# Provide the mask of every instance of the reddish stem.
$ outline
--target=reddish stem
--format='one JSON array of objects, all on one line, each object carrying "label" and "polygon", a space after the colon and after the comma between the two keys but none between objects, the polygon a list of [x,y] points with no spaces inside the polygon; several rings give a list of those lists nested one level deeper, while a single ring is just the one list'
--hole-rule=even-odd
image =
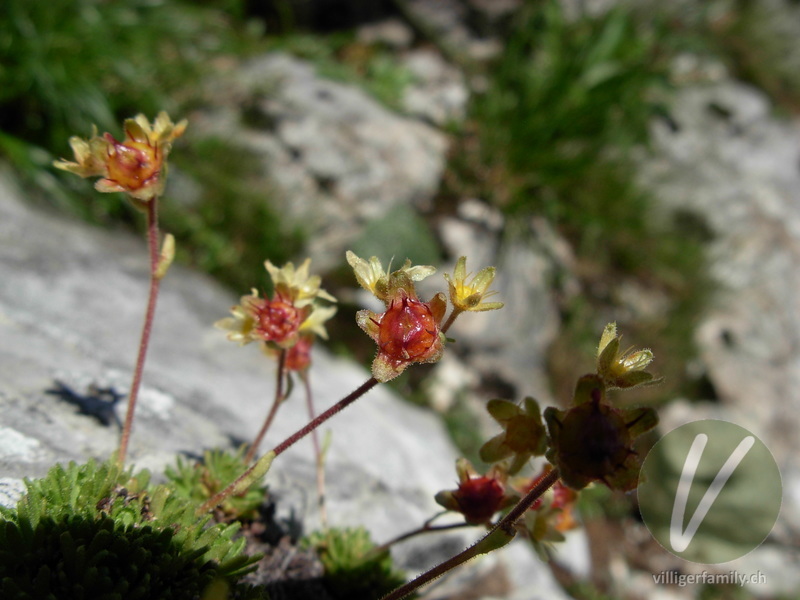
[{"label": "reddish stem", "polygon": [[[326,421],[337,414],[379,383],[376,378],[372,377],[347,396],[325,411],[283,442],[274,448],[272,452],[273,458],[279,455]],[[224,501],[236,488],[240,483],[253,473],[259,463],[255,462],[241,475],[227,487],[211,498],[198,509],[198,515],[213,509]]]},{"label": "reddish stem", "polygon": [[380,600],[399,600],[409,595],[425,584],[439,577],[447,572],[480,554],[486,552],[481,548],[481,544],[496,532],[501,529],[510,536],[514,536],[514,524],[544,492],[557,482],[559,478],[558,469],[554,469],[549,472],[502,518],[498,522],[483,538],[457,555],[443,562],[409,582],[397,588],[385,596]]},{"label": "reddish stem", "polygon": [[286,450],[332,417],[336,415],[379,383],[377,379],[372,377],[344,398],[318,416],[283,442],[274,448],[275,456],[278,456]]},{"label": "reddish stem", "polygon": [[453,324],[458,316],[464,311],[455,307],[454,307],[451,313],[448,318],[444,324],[440,329],[441,333],[445,334]]},{"label": "reddish stem", "polygon": [[157,206],[158,198],[154,196],[146,205],[147,234],[150,259],[150,285],[148,301],[141,335],[139,349],[131,386],[128,396],[128,406],[116,460],[120,465],[124,464],[127,452],[138,394],[141,384],[144,365],[153,323],[159,289],[160,279],[156,274],[160,257],[158,244],[159,238]]},{"label": "reddish stem", "polygon": [[245,464],[251,463],[257,452],[258,448],[272,423],[277,413],[279,407],[285,399],[283,388],[283,384],[285,377],[285,368],[286,350],[281,349],[278,360],[276,388],[274,398],[270,409],[261,429],[255,439],[248,451],[244,459]]},{"label": "reddish stem", "polygon": [[373,549],[371,552],[377,554],[387,550],[392,546],[398,543],[419,535],[429,533],[445,531],[476,526],[465,522],[442,525],[432,525],[430,519],[422,526],[414,530],[405,533]]},{"label": "reddish stem", "polygon": [[[325,503],[325,478],[324,459],[317,429],[311,433],[315,457],[316,469],[316,481],[318,496],[318,505],[320,512],[320,517],[323,528],[327,528],[327,513]],[[308,371],[306,370],[299,373],[304,385],[307,409],[310,422],[316,418],[313,401],[313,398]]]}]

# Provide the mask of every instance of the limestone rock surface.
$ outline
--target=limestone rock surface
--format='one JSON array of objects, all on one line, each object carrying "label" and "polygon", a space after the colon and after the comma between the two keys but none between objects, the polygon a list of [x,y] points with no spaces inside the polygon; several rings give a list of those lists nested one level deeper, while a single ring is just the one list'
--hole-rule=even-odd
[{"label": "limestone rock surface", "polygon": [[[103,396],[109,402],[127,392],[146,300],[148,275],[144,241],[125,233],[104,231],[32,208],[23,202],[21,190],[7,171],[0,174],[0,464],[0,501],[11,506],[22,488],[20,478],[42,476],[53,463],[106,457],[116,448],[125,402],[121,399],[98,416],[66,400],[69,394]],[[174,265],[163,282],[128,460],[157,474],[179,454],[194,456],[209,448],[231,445],[254,438],[273,394],[274,366],[255,348],[232,345],[213,325],[238,299],[205,276]],[[384,541],[421,524],[439,509],[432,496],[455,480],[454,462],[457,454],[437,416],[401,400],[386,388],[376,388],[328,424],[333,436],[328,458],[328,509],[332,525],[368,527],[377,541]],[[282,515],[301,520],[309,531],[318,525],[311,442],[303,441],[276,460],[267,480]],[[517,546],[513,553],[502,552],[463,571],[467,582],[486,573],[514,573],[510,598],[530,599],[530,589],[549,589],[548,598],[560,597],[549,570],[530,553]],[[311,383],[319,411],[329,406],[370,377],[366,369],[317,349]],[[413,571],[425,569],[461,549],[468,541],[462,534],[424,537],[396,548],[399,563]],[[305,403],[298,396],[286,402],[264,444],[270,448],[307,422]]]}]

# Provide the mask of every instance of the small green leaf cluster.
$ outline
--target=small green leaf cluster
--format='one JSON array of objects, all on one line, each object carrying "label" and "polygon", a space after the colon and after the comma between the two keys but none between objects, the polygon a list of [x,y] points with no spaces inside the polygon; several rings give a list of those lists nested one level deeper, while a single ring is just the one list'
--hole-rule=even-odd
[{"label": "small green leaf cluster", "polygon": [[[248,465],[244,461],[244,447],[235,452],[219,449],[209,450],[204,453],[202,462],[192,463],[178,457],[174,468],[170,466],[165,470],[165,474],[177,495],[199,505],[204,503],[227,486],[246,470]],[[229,496],[217,509],[225,519],[251,519],[256,517],[258,507],[262,504],[267,492],[267,486],[251,486],[243,494]]]},{"label": "small green leaf cluster", "polygon": [[533,456],[540,456],[545,453],[547,438],[539,404],[533,397],[526,397],[522,406],[504,399],[492,399],[487,405],[488,412],[503,428],[502,432],[485,443],[480,450],[480,456],[483,461],[489,463],[496,463],[511,457],[512,461],[505,470],[510,474],[517,474]]},{"label": "small green leaf cluster", "polygon": [[312,548],[317,552],[325,570],[324,585],[332,596],[338,600],[373,600],[381,597],[395,588],[405,583],[405,575],[394,568],[389,551],[377,549],[366,529],[360,528],[334,528],[313,533],[303,541],[304,545]]},{"label": "small green leaf cluster", "polygon": [[216,577],[235,578],[247,572],[257,558],[243,555],[245,539],[233,540],[239,525],[209,525],[210,515],[197,519],[195,505],[176,494],[167,485],[149,486],[149,473],[143,471],[136,474],[117,465],[113,460],[101,463],[90,461],[82,466],[72,462],[67,466],[55,465],[42,480],[26,480],[27,492],[15,509],[1,509],[0,514],[0,596],[4,598],[105,598],[109,599],[158,598],[196,598]]}]

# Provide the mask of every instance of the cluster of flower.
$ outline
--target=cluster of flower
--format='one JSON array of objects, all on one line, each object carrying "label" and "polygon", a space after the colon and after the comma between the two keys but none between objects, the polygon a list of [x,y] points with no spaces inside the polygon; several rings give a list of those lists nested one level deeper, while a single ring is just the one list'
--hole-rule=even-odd
[{"label": "cluster of flower", "polygon": [[335,303],[336,299],[320,287],[320,276],[309,276],[310,258],[298,268],[291,262],[279,269],[267,259],[265,266],[272,280],[274,289],[272,299],[259,297],[258,291],[253,289],[250,294],[242,297],[239,304],[231,308],[232,316],[219,321],[214,325],[228,331],[228,339],[243,345],[253,342],[263,342],[267,351],[286,350],[285,368],[290,371],[303,371],[310,366],[311,347],[316,335],[324,339],[328,338],[324,323],[336,313],[336,307],[325,305],[321,301]]},{"label": "cluster of flower", "polygon": [[[582,376],[577,384],[572,406],[564,411],[549,406],[544,413],[544,423],[538,402],[532,398],[526,398],[521,406],[506,400],[494,399],[487,404],[488,411],[504,430],[481,447],[480,458],[493,466],[481,476],[467,460],[461,458],[457,464],[458,489],[440,492],[435,499],[445,508],[463,514],[467,523],[490,525],[495,514],[517,503],[556,469],[559,477],[549,492],[537,499],[516,525],[531,541],[539,554],[546,557],[550,543],[563,540],[563,532],[578,526],[573,514],[577,491],[597,480],[612,489],[630,491],[638,485],[639,459],[633,445],[635,438],[657,425],[657,415],[652,408],[616,408],[606,400],[606,390],[618,388],[630,388],[659,382],[645,369],[654,358],[650,350],[620,352],[620,340],[614,323],[605,328],[598,348],[596,373]],[[529,478],[512,478],[534,457],[543,455],[549,460],[539,475]]]},{"label": "cluster of flower", "polygon": [[125,139],[121,142],[117,140],[109,133],[99,136],[95,127],[88,141],[74,135],[69,141],[75,157],[75,162],[63,160],[56,161],[54,166],[84,177],[101,177],[94,186],[100,192],[124,192],[138,206],[162,195],[166,182],[167,158],[171,149],[172,142],[183,134],[187,126],[186,119],[174,125],[166,112],[160,112],[152,126],[143,114],[124,122]]},{"label": "cluster of flower", "polygon": [[[489,539],[497,533],[500,546],[520,530],[545,554],[549,543],[563,538],[563,532],[576,526],[573,510],[578,491],[595,480],[613,489],[628,491],[638,486],[639,460],[633,440],[656,425],[658,417],[652,408],[617,408],[606,398],[609,389],[626,389],[658,382],[646,369],[654,358],[650,350],[622,351],[615,324],[606,326],[598,348],[595,372],[579,378],[571,405],[563,410],[549,406],[543,414],[537,401],[527,397],[520,405],[507,400],[491,400],[486,408],[503,430],[483,445],[479,456],[491,467],[482,475],[464,458],[457,461],[458,488],[438,493],[435,500],[447,510],[462,514],[466,524],[489,527],[486,548],[498,547]],[[442,357],[451,325],[461,313],[501,309],[503,303],[487,301],[495,292],[489,290],[496,274],[495,267],[485,267],[470,279],[464,257],[459,258],[452,276],[446,275],[450,300],[442,291],[426,302],[420,299],[414,285],[435,272],[432,266],[412,266],[408,259],[398,270],[384,269],[377,257],[365,260],[348,251],[346,257],[359,284],[384,304],[385,311],[360,310],[356,317],[357,324],[378,345],[370,380],[317,418],[312,415],[308,425],[256,462],[237,481],[200,508],[211,510],[231,493],[265,471],[273,458],[377,384],[390,381],[414,363],[434,363]],[[85,177],[101,177],[95,186],[102,192],[123,192],[147,215],[151,257],[151,293],[127,416],[132,418],[158,287],[175,251],[168,235],[160,259],[157,252],[157,201],[164,189],[167,157],[173,140],[184,133],[186,121],[174,124],[163,111],[151,125],[143,115],[124,121],[125,138],[121,143],[109,134],[69,140],[77,162],[59,161],[54,166]],[[283,380],[291,370],[304,376],[311,363],[311,347],[316,336],[327,338],[325,323],[336,313],[335,298],[320,287],[320,277],[309,275],[310,259],[297,268],[291,262],[280,268],[268,261],[264,263],[274,286],[269,298],[254,289],[230,310],[233,315],[215,323],[233,341],[243,345],[255,342],[279,360],[277,389],[272,411],[245,461],[250,463],[278,405],[285,399]],[[533,458],[544,456],[549,462],[536,477],[518,476]],[[126,422],[118,458],[123,463],[131,422]],[[460,562],[484,550],[461,553]],[[397,599],[416,587],[398,588]],[[496,514],[511,508],[497,523],[491,523]]]}]

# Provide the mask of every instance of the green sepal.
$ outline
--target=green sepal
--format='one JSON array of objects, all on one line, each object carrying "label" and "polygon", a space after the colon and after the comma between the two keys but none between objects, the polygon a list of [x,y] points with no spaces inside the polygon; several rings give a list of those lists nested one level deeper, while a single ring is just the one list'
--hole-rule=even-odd
[{"label": "green sepal", "polygon": [[618,357],[620,344],[620,337],[613,337],[607,344],[597,358],[597,374],[601,376],[601,377],[611,373],[612,366]]},{"label": "green sepal", "polygon": [[640,386],[649,385],[655,385],[662,382],[663,378],[656,379],[651,373],[644,371],[629,371],[613,380],[613,385],[618,388],[627,389]]},{"label": "green sepal", "polygon": [[511,449],[504,445],[505,433],[500,433],[489,440],[480,448],[479,455],[482,461],[489,464],[498,462],[507,458],[514,453]]},{"label": "green sepal", "polygon": [[500,527],[497,527],[476,543],[474,547],[475,555],[483,554],[487,554],[503,547],[509,543],[514,539],[516,532],[514,529],[507,531]]},{"label": "green sepal", "polygon": [[593,374],[588,374],[579,378],[576,386],[573,398],[573,403],[576,407],[581,404],[595,400],[605,402],[605,384],[600,376]]},{"label": "green sepal", "polygon": [[515,475],[519,473],[527,464],[529,462],[533,455],[532,453],[516,453],[513,459],[508,467],[507,471],[509,475]]},{"label": "green sepal", "polygon": [[456,499],[454,496],[452,491],[446,490],[448,491],[440,491],[434,496],[434,500],[441,506],[447,510],[455,512],[459,512],[460,508]]},{"label": "green sepal", "polygon": [[658,413],[652,407],[640,407],[623,410],[623,418],[630,434],[632,438],[637,437],[656,427],[659,421]]},{"label": "green sepal", "polygon": [[520,411],[519,407],[514,403],[510,401],[502,399],[492,399],[487,403],[486,408],[490,415],[496,420],[501,422],[512,418],[518,415]]}]

